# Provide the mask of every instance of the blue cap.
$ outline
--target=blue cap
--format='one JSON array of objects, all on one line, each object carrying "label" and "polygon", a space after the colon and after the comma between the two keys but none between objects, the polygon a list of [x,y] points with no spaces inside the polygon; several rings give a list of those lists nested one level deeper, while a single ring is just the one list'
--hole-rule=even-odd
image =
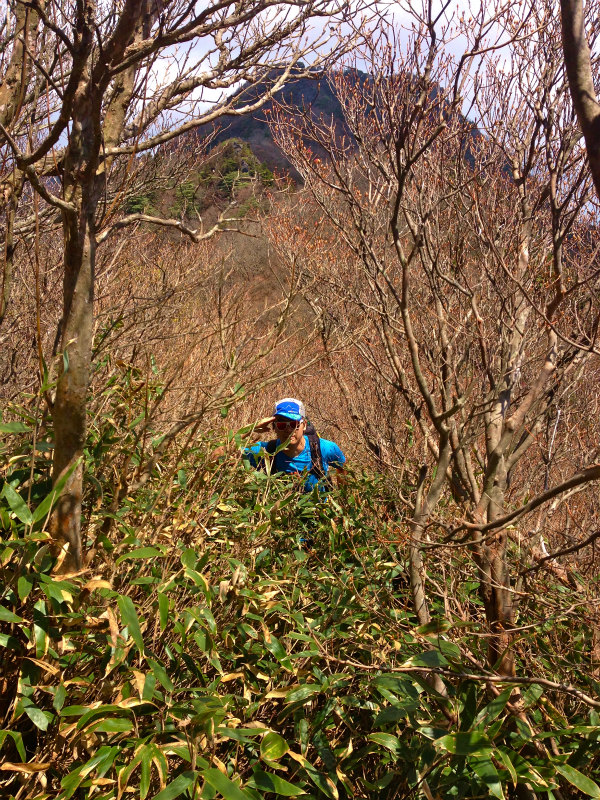
[{"label": "blue cap", "polygon": [[302,402],[294,398],[284,398],[276,403],[274,412],[274,416],[280,416],[292,419],[297,421],[302,420],[305,416],[305,408]]}]

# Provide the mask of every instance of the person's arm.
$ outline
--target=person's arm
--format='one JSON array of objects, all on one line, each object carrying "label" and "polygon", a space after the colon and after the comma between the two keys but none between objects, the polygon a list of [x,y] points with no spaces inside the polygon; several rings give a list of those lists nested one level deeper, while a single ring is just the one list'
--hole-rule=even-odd
[{"label": "person's arm", "polygon": [[[251,437],[256,434],[262,434],[270,430],[274,419],[273,415],[270,417],[264,418],[250,425],[241,427],[239,434],[242,439],[246,439]],[[211,454],[211,460],[217,460],[227,454],[227,445],[223,445],[216,448]]]},{"label": "person's arm", "polygon": [[322,454],[326,460],[328,467],[328,476],[332,478],[335,474],[335,482],[338,488],[345,484],[347,479],[345,466],[346,462],[345,456],[339,446],[333,442],[328,442],[326,454]]},{"label": "person's arm", "polygon": [[335,481],[338,488],[339,488],[347,484],[347,472],[345,466],[333,463],[332,466],[335,471]]}]

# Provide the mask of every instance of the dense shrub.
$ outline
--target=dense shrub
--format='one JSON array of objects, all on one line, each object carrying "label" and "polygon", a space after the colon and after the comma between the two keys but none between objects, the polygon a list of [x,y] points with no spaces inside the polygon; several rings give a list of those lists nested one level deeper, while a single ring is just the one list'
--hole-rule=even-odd
[{"label": "dense shrub", "polygon": [[[160,463],[150,481],[134,495],[110,496],[107,465],[121,446],[135,449],[134,420],[114,414],[123,400],[114,386],[114,408],[95,418],[88,451],[88,545],[96,549],[91,563],[80,575],[58,576],[47,525],[54,494],[49,492],[47,457],[52,437],[36,414],[17,407],[3,424],[3,488],[0,496],[1,556],[0,643],[3,653],[0,747],[4,797],[117,798],[130,791],[141,798],[222,797],[240,800],[263,797],[517,797],[524,790],[549,797],[600,796],[600,718],[575,688],[566,692],[542,684],[568,670],[579,691],[594,695],[598,684],[577,665],[578,652],[561,652],[560,627],[550,622],[558,638],[550,639],[542,625],[523,633],[536,658],[535,675],[520,691],[484,670],[484,641],[471,585],[458,586],[457,604],[470,608],[467,620],[454,614],[445,597],[443,569],[431,566],[437,616],[430,626],[417,628],[408,597],[402,520],[392,489],[380,475],[355,475],[324,504],[316,495],[299,494],[295,483],[250,470],[236,459],[215,464],[208,456],[219,437],[205,435],[175,463]],[[518,666],[521,676],[532,675],[525,658]],[[585,624],[577,636],[585,649]]]}]

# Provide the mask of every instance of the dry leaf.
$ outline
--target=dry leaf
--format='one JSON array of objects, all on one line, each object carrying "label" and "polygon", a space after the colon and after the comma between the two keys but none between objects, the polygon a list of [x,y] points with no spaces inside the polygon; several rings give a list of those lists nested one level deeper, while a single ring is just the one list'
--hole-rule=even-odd
[{"label": "dry leaf", "polygon": [[0,770],[10,771],[25,774],[32,774],[42,772],[44,772],[50,768],[51,764],[50,762],[40,763],[42,762],[17,763],[5,762],[0,765]]},{"label": "dry leaf", "polygon": [[223,675],[220,679],[220,682],[223,683],[238,679],[244,679],[244,672],[234,672]]}]

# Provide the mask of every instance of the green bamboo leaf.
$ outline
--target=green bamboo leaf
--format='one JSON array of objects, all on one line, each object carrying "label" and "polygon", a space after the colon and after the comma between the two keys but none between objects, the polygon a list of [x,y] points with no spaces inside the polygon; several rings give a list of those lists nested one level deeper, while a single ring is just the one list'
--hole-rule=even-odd
[{"label": "green bamboo leaf", "polygon": [[32,429],[23,423],[21,422],[2,422],[0,425],[0,433],[5,433],[9,434],[18,433],[30,432]]},{"label": "green bamboo leaf", "polygon": [[24,601],[30,593],[35,581],[34,575],[22,575],[18,578],[17,585],[17,590],[20,601]]},{"label": "green bamboo leaf", "polygon": [[62,474],[53,487],[52,490],[37,507],[33,513],[32,522],[34,524],[45,518],[49,513],[60,496],[68,480],[81,462],[83,457],[80,457],[72,464],[64,474]]},{"label": "green bamboo leaf", "polygon": [[33,521],[33,517],[24,499],[15,490],[11,485],[5,482],[2,492],[2,496],[4,496],[10,508],[18,519],[26,525],[31,525]]},{"label": "green bamboo leaf", "polygon": [[270,637],[270,641],[265,641],[265,647],[282,665],[286,669],[291,672],[293,669],[291,662],[286,651],[277,638],[271,635]]},{"label": "green bamboo leaf", "polygon": [[261,758],[271,761],[276,761],[285,755],[289,750],[289,746],[286,740],[276,732],[271,731],[264,736],[261,743],[260,752]]},{"label": "green bamboo leaf", "polygon": [[62,682],[56,689],[53,701],[53,707],[59,714],[65,702],[66,696],[66,688]]},{"label": "green bamboo leaf", "polygon": [[[82,729],[95,722],[104,720],[112,716],[123,716],[127,717],[131,714],[130,710],[115,704],[107,704],[92,708],[86,708],[77,724],[78,729]],[[86,707],[77,706],[65,708],[62,716],[72,716],[77,714],[77,709]]]},{"label": "green bamboo leaf", "polygon": [[507,687],[484,708],[478,714],[475,721],[476,725],[486,725],[490,723],[500,715],[504,710],[510,698],[513,691],[513,687]]},{"label": "green bamboo leaf", "polygon": [[339,800],[339,793],[336,786],[330,778],[317,770],[311,765],[305,765],[306,771],[312,781],[320,791],[332,800]]},{"label": "green bamboo leaf", "polygon": [[554,763],[554,766],[557,772],[565,778],[570,784],[574,786],[580,791],[596,800],[600,800],[600,787],[592,780],[574,768],[567,764]]},{"label": "green bamboo leaf", "polygon": [[477,732],[458,732],[441,737],[434,742],[436,746],[456,755],[465,755],[486,754],[491,751],[491,743],[485,735]]},{"label": "green bamboo leaf", "polygon": [[500,760],[508,772],[510,773],[513,784],[516,788],[518,782],[518,778],[517,773],[510,757],[508,753],[498,748],[495,752],[496,757]]},{"label": "green bamboo leaf", "polygon": [[285,697],[285,702],[290,703],[304,701],[321,692],[321,684],[305,684],[288,692]]},{"label": "green bamboo leaf", "polygon": [[195,568],[197,560],[197,554],[193,548],[188,548],[182,552],[181,557],[181,562],[183,566],[191,569]]},{"label": "green bamboo leaf", "polygon": [[91,732],[111,733],[128,732],[133,729],[133,724],[130,719],[122,717],[116,717],[97,721],[89,726],[88,730]]},{"label": "green bamboo leaf", "polygon": [[160,663],[152,659],[148,659],[148,662],[152,669],[152,673],[158,681],[167,691],[171,692],[174,690],[174,686],[165,669]]},{"label": "green bamboo leaf", "polygon": [[500,800],[505,800],[505,797],[497,770],[489,758],[483,759],[469,759],[469,763],[475,773],[478,777],[485,785],[490,794]]},{"label": "green bamboo leaf", "polygon": [[369,735],[367,738],[377,744],[386,748],[396,755],[398,755],[400,751],[400,742],[397,736],[383,732],[380,732]]},{"label": "green bamboo leaf", "polygon": [[173,800],[183,794],[196,779],[197,773],[191,770],[182,773],[164,789],[154,796],[153,800]]},{"label": "green bamboo leaf", "polygon": [[5,730],[0,730],[0,750],[4,742],[7,737],[11,737],[13,740],[18,753],[24,763],[27,760],[25,748],[23,742],[21,733],[15,731]]},{"label": "green bamboo leaf", "polygon": [[24,711],[30,719],[37,727],[43,731],[47,731],[50,719],[43,711],[34,705],[29,706],[25,706]]},{"label": "green bamboo leaf", "polygon": [[415,655],[410,658],[404,663],[403,667],[418,666],[432,667],[431,668],[448,666],[448,660],[437,650],[430,650],[419,654]]},{"label": "green bamboo leaf", "polygon": [[11,623],[21,623],[24,621],[23,619],[4,607],[0,605],[0,621]]},{"label": "green bamboo leaf", "polygon": [[62,709],[61,714],[62,717],[77,716],[82,716],[90,711],[89,706],[79,705],[72,705],[66,707]]},{"label": "green bamboo leaf", "polygon": [[150,787],[151,772],[152,754],[152,748],[145,747],[142,755],[140,767],[140,785],[139,783],[140,800],[145,800]]},{"label": "green bamboo leaf", "polygon": [[144,654],[144,644],[137,614],[132,599],[125,595],[120,595],[117,600],[121,615],[122,620],[128,628],[129,633],[133,639],[140,654]]},{"label": "green bamboo leaf", "polygon": [[158,592],[158,596],[159,618],[161,631],[164,631],[167,625],[169,616],[169,599],[167,595],[161,592]]},{"label": "green bamboo leaf", "polygon": [[117,565],[125,560],[146,559],[148,558],[163,557],[164,553],[156,547],[147,546],[145,547],[137,548],[118,557],[115,563]]},{"label": "green bamboo leaf", "polygon": [[202,776],[209,785],[222,795],[225,800],[253,800],[249,794],[245,792],[235,783],[217,769],[215,768],[210,768],[202,772]]},{"label": "green bamboo leaf", "polygon": [[249,783],[254,785],[259,791],[275,793],[280,796],[289,797],[294,797],[306,794],[306,790],[294,785],[275,774],[256,769],[253,774],[253,778]]},{"label": "green bamboo leaf", "polygon": [[0,634],[0,646],[11,650],[20,651],[21,649],[21,644],[19,640],[15,637],[11,635],[5,634]]}]

